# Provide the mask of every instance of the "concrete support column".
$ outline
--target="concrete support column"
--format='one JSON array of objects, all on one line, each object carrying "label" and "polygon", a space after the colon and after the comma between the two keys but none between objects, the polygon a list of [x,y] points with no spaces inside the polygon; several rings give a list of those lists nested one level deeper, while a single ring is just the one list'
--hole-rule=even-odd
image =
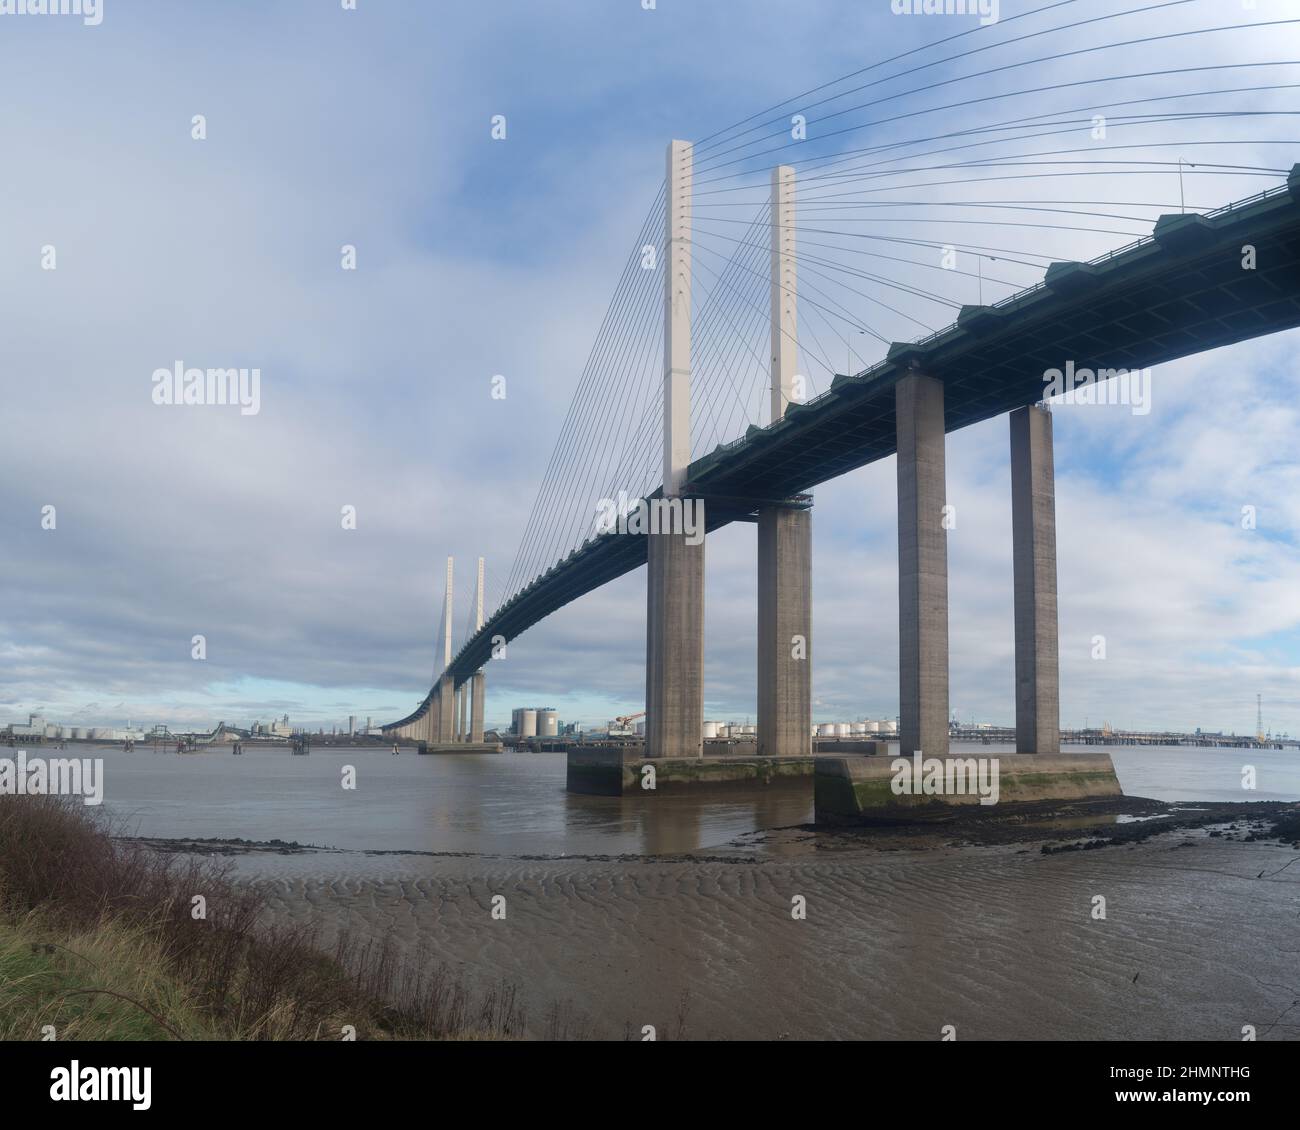
[{"label": "concrete support column", "polygon": [[759,510],[758,533],[758,698],[757,751],[760,756],[805,756],[811,753],[811,511],[768,505]]},{"label": "concrete support column", "polygon": [[648,613],[647,624],[646,757],[702,757],[703,726],[704,592],[704,541],[692,547],[681,533],[648,534]]},{"label": "concrete support column", "polygon": [[422,739],[429,743],[433,743],[438,740],[439,728],[439,692],[435,690],[430,700],[429,707],[422,722],[423,730]]},{"label": "concrete support column", "polygon": [[900,754],[907,756],[920,749],[926,756],[945,757],[948,751],[949,673],[948,660],[948,597],[945,510],[946,503],[944,389],[941,380],[911,372],[896,385],[900,659]]},{"label": "concrete support column", "polygon": [[472,676],[470,741],[474,743],[482,743],[484,739],[485,685],[485,675],[483,671],[479,671]]},{"label": "concrete support column", "polygon": [[1059,703],[1059,659],[1052,415],[1046,406],[1034,405],[1010,413],[1014,594],[1016,719],[1017,753],[1059,754],[1060,750]]},{"label": "concrete support column", "polygon": [[469,689],[469,683],[467,679],[459,688],[457,694],[458,703],[457,712],[456,741],[463,742],[468,739],[469,719],[468,699]]},{"label": "concrete support column", "polygon": [[441,678],[439,686],[439,706],[438,733],[435,740],[440,743],[450,743],[454,741],[455,719],[455,692],[453,680],[451,674],[444,674]]},{"label": "concrete support column", "polygon": [[[758,534],[758,754],[765,756],[790,756],[811,754],[811,512],[768,505],[759,509]],[[781,166],[773,170],[771,181],[770,329],[770,410],[772,423],[779,422],[793,398],[797,350],[797,288],[795,174],[793,167]]]},{"label": "concrete support column", "polygon": [[[703,638],[704,542],[688,545],[684,531],[648,534],[646,704],[646,753],[648,757],[702,757],[703,725]],[[689,142],[672,141],[667,152],[663,418],[663,493],[667,498],[680,497],[690,462],[692,147]]]}]

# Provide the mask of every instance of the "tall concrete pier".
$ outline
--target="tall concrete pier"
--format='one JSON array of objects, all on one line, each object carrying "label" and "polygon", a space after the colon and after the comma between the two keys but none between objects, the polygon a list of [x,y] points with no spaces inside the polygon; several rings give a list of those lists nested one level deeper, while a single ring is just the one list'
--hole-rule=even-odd
[{"label": "tall concrete pier", "polygon": [[758,754],[762,756],[794,756],[811,754],[811,511],[771,506],[760,509],[758,527]]},{"label": "tall concrete pier", "polygon": [[[646,705],[646,752],[649,757],[700,757],[703,749],[703,647],[704,543],[688,545],[683,531],[648,534]],[[664,381],[663,394],[664,446],[663,492],[668,498],[681,495],[690,461],[691,303],[691,207],[693,184],[692,146],[684,141],[672,141],[667,153],[665,296],[664,301]]]},{"label": "tall concrete pier", "polygon": [[900,662],[900,753],[907,755],[920,749],[926,756],[945,757],[948,751],[948,716],[949,696],[944,387],[938,379],[911,372],[896,385]]},{"label": "tall concrete pier", "polygon": [[[795,756],[811,754],[811,512],[806,509],[768,505],[758,509],[757,753],[762,756]],[[773,424],[782,418],[793,397],[798,344],[795,188],[795,170],[788,165],[773,169],[771,185],[770,368],[770,411]]]},{"label": "tall concrete pier", "polygon": [[485,676],[483,670],[472,675],[471,714],[470,741],[474,743],[482,743],[484,739],[484,714]]},{"label": "tall concrete pier", "polygon": [[437,735],[434,740],[439,743],[452,743],[455,739],[455,692],[453,679],[450,674],[445,674],[440,678],[438,695],[439,703]]},{"label": "tall concrete pier", "polygon": [[1046,406],[1034,405],[1010,413],[1010,436],[1013,536],[1015,652],[1016,750],[1021,753],[1056,754],[1060,752],[1059,705],[1059,659],[1052,415]]},{"label": "tall concrete pier", "polygon": [[665,533],[648,535],[647,626],[646,752],[648,757],[700,757],[703,751],[703,670],[704,544],[689,546],[682,535]]}]

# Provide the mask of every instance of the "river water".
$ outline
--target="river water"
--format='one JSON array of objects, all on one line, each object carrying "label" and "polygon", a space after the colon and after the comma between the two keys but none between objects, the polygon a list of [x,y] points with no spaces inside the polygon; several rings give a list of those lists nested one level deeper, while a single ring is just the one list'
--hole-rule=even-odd
[{"label": "river water", "polygon": [[[761,830],[808,824],[812,816],[810,790],[771,791],[750,799],[690,796],[606,798],[567,795],[563,755],[392,756],[384,750],[315,750],[307,757],[251,748],[244,756],[105,752],[105,807],[139,836],[294,841],[336,850],[286,854],[260,850],[233,858],[238,875],[262,885],[277,920],[312,925],[327,946],[340,934],[393,942],[407,955],[427,954],[480,988],[512,983],[529,1014],[528,1034],[545,1038],[553,1009],[575,1018],[564,1034],[618,1039],[654,1024],[660,1038],[939,1039],[942,1026],[955,1024],[959,1039],[1240,1039],[1243,1024],[1255,1025],[1261,1039],[1300,1039],[1291,1004],[1300,994],[1295,958],[1300,926],[1300,854],[1287,845],[1172,831],[1135,845],[1044,855],[1035,843],[892,849],[844,844],[807,828],[773,834]],[[1295,752],[1117,746],[1110,751],[1125,793],[1178,802],[1300,799],[1300,755]],[[1242,790],[1242,765],[1255,766],[1257,789]],[[339,787],[345,765],[356,769],[356,790]],[[1007,750],[975,744],[961,750],[977,757]],[[1107,919],[1092,915],[1097,895],[1107,897]],[[491,913],[497,896],[507,899],[504,920]],[[805,901],[806,918],[791,916],[795,898]]]},{"label": "river water", "polygon": [[[93,752],[105,759],[105,807],[141,836],[282,840],[353,850],[464,852],[486,855],[661,854],[693,851],[724,844],[755,830],[812,822],[811,791],[784,790],[734,800],[723,795],[608,798],[567,794],[564,754],[392,755],[385,749],[314,749],[308,757],[293,757],[285,748],[249,749],[239,758],[225,750],[192,755],[154,754],[144,746],[129,755],[107,747]],[[1265,800],[1300,800],[1300,751],[1217,749],[1182,747],[1110,747],[1109,751],[1125,794],[1175,802]],[[954,753],[985,757],[1011,751],[1008,746],[954,745]],[[1242,789],[1242,766],[1255,766],[1256,789]],[[341,788],[343,767],[356,769],[356,789]]]}]

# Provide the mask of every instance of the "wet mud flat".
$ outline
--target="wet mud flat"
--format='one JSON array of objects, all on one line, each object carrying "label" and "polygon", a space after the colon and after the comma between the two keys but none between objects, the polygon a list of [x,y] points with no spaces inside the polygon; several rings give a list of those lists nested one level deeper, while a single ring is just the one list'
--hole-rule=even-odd
[{"label": "wet mud flat", "polygon": [[1109,810],[1063,804],[920,827],[820,831],[808,825],[755,833],[698,853],[651,856],[521,856],[433,853],[246,850],[231,856],[237,874],[262,888],[276,921],[312,924],[327,943],[342,932],[434,958],[479,985],[513,984],[527,1007],[532,1035],[544,1038],[556,1009],[575,1019],[567,1031],[597,1038],[637,1038],[648,1023],[662,1039],[934,1039],[951,1023],[960,1039],[1238,1040],[1249,1023],[1263,1040],[1300,1039],[1300,863],[1300,804],[1168,804],[1116,797]]},{"label": "wet mud flat", "polygon": [[[932,811],[914,810],[912,819],[867,821],[851,826],[805,825],[796,830],[823,850],[842,850],[870,846],[880,850],[908,846],[1024,844],[1041,842],[1044,853],[1137,843],[1168,831],[1212,829],[1211,836],[1248,840],[1269,836],[1300,846],[1300,804],[1292,802],[1168,802],[1138,797],[1121,796],[1099,799],[1002,804],[988,808],[936,806]],[[781,829],[770,834],[781,836],[791,830]]]}]

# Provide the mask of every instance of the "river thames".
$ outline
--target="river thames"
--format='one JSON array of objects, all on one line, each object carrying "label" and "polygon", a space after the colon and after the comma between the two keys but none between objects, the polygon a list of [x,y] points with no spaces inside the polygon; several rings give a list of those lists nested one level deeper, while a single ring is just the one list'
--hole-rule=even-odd
[{"label": "river thames", "polygon": [[[163,840],[258,841],[260,845],[194,845],[186,850],[229,852],[236,876],[263,886],[274,920],[315,926],[327,945],[340,934],[392,943],[413,960],[436,960],[476,985],[516,985],[534,1036],[548,1034],[543,1018],[563,1009],[568,1035],[633,1039],[652,1024],[661,1038],[936,1039],[948,1024],[964,1039],[1239,1039],[1248,1024],[1264,1039],[1295,1039],[1300,1032],[1290,1006],[1300,993],[1294,954],[1300,895],[1300,852],[1282,843],[1249,841],[1248,829],[1168,831],[1143,842],[1084,852],[1044,853],[1036,842],[978,846],[943,842],[902,846],[834,836],[812,829],[811,790],[772,791],[747,799],[714,795],[611,798],[572,796],[564,792],[564,755],[391,756],[385,749],[314,749],[308,757],[252,748],[243,756],[105,752],[105,809],[131,834]],[[1294,751],[1119,747],[1110,750],[1125,793],[1179,803],[1300,800],[1300,759]],[[1242,766],[1255,766],[1257,789],[1242,790]],[[356,790],[339,785],[346,765],[356,767]],[[1108,901],[1104,921],[1091,913],[1099,894]],[[496,896],[504,896],[505,918],[492,915]],[[791,915],[796,898],[806,905],[806,918]],[[314,847],[285,851],[274,840]]]}]

